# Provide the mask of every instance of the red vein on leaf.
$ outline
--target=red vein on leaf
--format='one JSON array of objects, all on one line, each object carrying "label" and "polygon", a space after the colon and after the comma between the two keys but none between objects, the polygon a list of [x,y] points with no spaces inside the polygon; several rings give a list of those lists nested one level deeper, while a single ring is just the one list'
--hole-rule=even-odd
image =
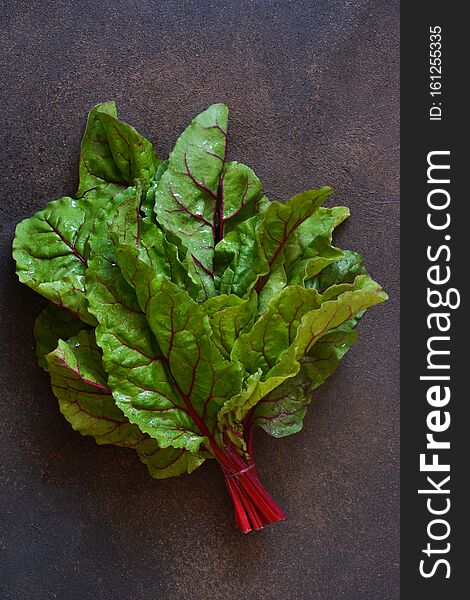
[{"label": "red vein on leaf", "polygon": [[[306,345],[303,353],[306,354],[315,340],[316,336],[318,338],[327,331],[330,324],[338,312],[336,311],[332,316],[326,325],[321,329],[318,332],[314,333]],[[367,309],[370,304],[366,303],[362,305],[356,310],[354,310],[350,307],[349,309],[347,320],[362,310]]]},{"label": "red vein on leaf", "polygon": [[80,261],[86,268],[88,265],[87,260],[77,251],[74,244],[69,242],[60,232],[57,228],[55,228],[46,218],[45,221],[53,231],[61,240],[72,252]]},{"label": "red vein on leaf", "polygon": [[[197,220],[202,222],[212,228],[212,224],[202,215],[201,215],[194,213],[177,198],[172,189],[169,185],[169,189],[174,201],[179,205],[183,212],[187,213],[188,214],[193,218]],[[166,212],[171,212],[167,210]]]},{"label": "red vein on leaf", "polygon": [[208,151],[206,151],[206,155],[207,154],[216,158],[224,162],[224,157],[222,157],[215,153]]},{"label": "red vein on leaf", "polygon": [[[249,188],[249,180],[247,174],[245,177],[246,182],[245,183],[245,189],[242,196],[239,208],[234,212],[227,217],[223,218],[223,224],[230,220],[239,214],[245,207],[246,196]],[[222,238],[223,236],[223,227],[222,229]]]},{"label": "red vein on leaf", "polygon": [[[298,228],[303,221],[303,220],[300,216],[287,233],[287,228],[288,220],[284,224],[284,233],[283,237],[268,263],[270,271],[274,263],[290,237],[294,231]],[[260,277],[254,289],[258,292],[260,291],[266,281],[267,275],[265,275]]]},{"label": "red vein on leaf", "polygon": [[209,195],[217,202],[217,197],[215,193],[211,190],[203,183],[196,180],[191,171],[188,162],[187,153],[184,154],[184,159],[186,171],[186,174],[194,184],[197,187],[202,191],[203,191]]},{"label": "red vein on leaf", "polygon": [[214,244],[216,245],[223,238],[224,224],[224,218],[223,216],[224,212],[225,200],[224,179],[225,175],[220,174],[216,206],[214,207],[213,218],[213,226]]},{"label": "red vein on leaf", "polygon": [[191,255],[195,263],[207,274],[212,278],[214,277],[214,273],[204,266],[203,263],[192,254],[193,255]]},{"label": "red vein on leaf", "polygon": [[137,349],[133,346],[127,343],[118,336],[117,334],[113,333],[113,337],[119,341],[122,345],[134,351],[148,359],[152,362],[165,360],[166,357],[158,355],[149,355],[140,350]]},{"label": "red vein on leaf", "polygon": [[227,131],[224,130],[219,124],[216,119],[216,125],[204,126],[203,129],[216,129],[220,130],[223,135],[226,136],[227,136]]},{"label": "red vein on leaf", "polygon": [[202,417],[204,421],[206,420],[208,407],[210,401],[215,399],[213,395],[215,383],[215,378],[213,373],[212,375],[211,388],[203,406]]},{"label": "red vein on leaf", "polygon": [[[89,418],[96,420],[104,421],[116,424],[120,426],[128,423],[129,421],[127,419],[123,420],[115,419],[107,417],[100,415],[96,415],[86,410],[80,405],[78,400],[69,401],[69,405],[75,405],[79,408],[77,412],[85,413]],[[73,388],[61,386],[57,385],[52,386],[57,389],[61,389],[65,391],[70,391],[70,389],[79,393],[84,393],[83,390],[78,391],[73,389]]]},{"label": "red vein on leaf", "polygon": [[116,424],[118,426],[124,425],[128,423],[127,419],[123,420],[119,420],[111,418],[93,414],[81,407],[77,400],[69,403],[72,405],[76,405],[79,410],[77,411],[86,414],[90,418],[96,420],[104,421]]},{"label": "red vein on leaf", "polygon": [[58,359],[62,364],[63,368],[69,371],[74,373],[79,379],[88,385],[103,391],[104,395],[111,395],[110,389],[106,386],[93,381],[88,379],[82,375],[80,369],[75,369],[66,362],[65,358],[59,355],[56,355]]},{"label": "red vein on leaf", "polygon": [[140,203],[136,208],[136,227],[137,227],[136,231],[136,235],[135,246],[138,250],[139,246],[140,238]]},{"label": "red vein on leaf", "polygon": [[[131,176],[131,162],[130,157],[128,157],[121,152],[116,150],[116,154],[120,155],[128,165],[129,174],[128,175],[129,179]],[[122,135],[116,127],[115,128],[115,132],[118,137],[122,139],[127,146],[128,147],[129,155],[130,153],[130,145],[126,138]]]},{"label": "red vein on leaf", "polygon": [[112,288],[108,287],[110,286],[102,280],[100,280],[98,284],[105,288],[115,301],[115,303],[120,305],[126,310],[131,313],[138,314],[142,314],[137,310],[132,308],[127,305],[119,298],[116,295]]},{"label": "red vein on leaf", "polygon": [[[152,463],[152,469],[160,470],[164,470],[170,467],[179,461],[183,457],[184,453],[182,450],[181,452],[177,457],[163,465],[153,465]],[[145,454],[141,454],[143,457],[148,459],[152,457],[160,448],[157,448],[153,453],[149,455]]]}]

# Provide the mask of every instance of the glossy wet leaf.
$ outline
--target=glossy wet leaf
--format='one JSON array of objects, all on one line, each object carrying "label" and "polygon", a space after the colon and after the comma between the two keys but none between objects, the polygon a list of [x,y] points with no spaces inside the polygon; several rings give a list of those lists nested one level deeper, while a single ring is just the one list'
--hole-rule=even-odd
[{"label": "glossy wet leaf", "polygon": [[224,104],[215,104],[196,117],[178,139],[174,148],[170,155],[167,169],[163,174],[155,192],[155,209],[157,220],[169,231],[179,238],[191,253],[203,274],[212,278],[214,246],[217,235],[217,225],[218,213],[217,208],[219,183],[225,162],[228,109]]},{"label": "glossy wet leaf", "polygon": [[146,190],[155,176],[162,162],[153,149],[151,142],[141,135],[131,126],[119,120],[109,112],[99,111],[97,116],[104,130],[113,159],[123,181],[128,185],[134,185],[138,180]]},{"label": "glossy wet leaf", "polygon": [[268,264],[261,249],[256,233],[263,217],[263,212],[240,223],[222,239],[216,247],[214,259],[215,277],[215,284],[220,294],[234,294],[244,298],[250,291],[260,275],[268,274],[269,269]]},{"label": "glossy wet leaf", "polygon": [[357,253],[349,250],[345,250],[341,258],[321,271],[314,277],[306,282],[307,287],[313,287],[323,292],[333,285],[341,283],[351,283],[359,275],[367,274],[364,266],[362,257]]},{"label": "glossy wet leaf", "polygon": [[32,217],[24,220],[17,226],[13,247],[13,256],[16,261],[18,278],[24,283],[55,304],[68,310],[87,323],[94,324],[94,320],[88,311],[84,285],[85,272],[88,265],[87,249],[86,245],[93,216],[93,211],[85,200],[76,200],[66,197],[47,203],[44,210],[37,213]]},{"label": "glossy wet leaf", "polygon": [[[206,298],[205,290],[197,273],[193,260],[189,257],[173,242],[174,238],[161,227],[158,227],[148,219],[143,219],[140,214],[140,209],[142,198],[141,190],[136,188],[134,193],[122,197],[122,202],[118,203],[110,227],[110,235],[113,239],[117,258],[121,265],[121,271],[128,282],[132,286],[131,278],[137,259],[157,270],[160,275],[165,275],[181,288],[186,290],[195,300],[201,300]],[[121,254],[131,253],[129,261]]]},{"label": "glossy wet leaf", "polygon": [[111,197],[117,192],[125,189],[126,183],[114,159],[105,129],[99,117],[99,113],[105,113],[117,118],[116,104],[112,101],[96,105],[89,113],[86,127],[81,146],[79,165],[79,185],[77,191],[77,197],[83,197],[86,193],[90,197]]},{"label": "glossy wet leaf", "polygon": [[245,165],[235,161],[225,163],[219,186],[220,206],[218,217],[218,240],[220,240],[239,223],[257,214],[260,209],[260,204],[263,200],[262,193],[262,185],[260,181],[253,171]]}]

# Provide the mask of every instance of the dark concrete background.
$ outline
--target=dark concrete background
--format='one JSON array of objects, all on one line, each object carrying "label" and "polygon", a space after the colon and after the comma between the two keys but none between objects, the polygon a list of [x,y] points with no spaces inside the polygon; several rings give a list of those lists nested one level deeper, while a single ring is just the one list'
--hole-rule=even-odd
[{"label": "dark concrete background", "polygon": [[[393,600],[398,598],[398,142],[398,1],[232,1],[70,0],[54,1],[8,0],[2,3],[0,51],[1,71],[1,340],[1,473],[0,597],[4,600],[129,600],[236,599]],[[122,116],[152,140],[164,156],[191,117],[211,103],[224,100],[231,109],[230,155],[255,168],[271,197],[283,200],[303,189],[329,183],[337,190],[333,202],[349,205],[353,215],[337,237],[339,244],[363,253],[370,271],[392,296],[389,302],[371,310],[360,325],[361,342],[348,354],[337,374],[317,392],[302,433],[280,441],[259,433],[255,445],[263,481],[288,515],[283,524],[246,537],[234,530],[229,500],[216,464],[208,464],[191,476],[158,482],[151,479],[131,451],[99,446],[73,432],[59,413],[46,377],[35,364],[32,323],[42,301],[16,281],[9,252],[15,223],[42,207],[46,200],[74,192],[79,144],[87,112],[96,102],[116,98]]]}]

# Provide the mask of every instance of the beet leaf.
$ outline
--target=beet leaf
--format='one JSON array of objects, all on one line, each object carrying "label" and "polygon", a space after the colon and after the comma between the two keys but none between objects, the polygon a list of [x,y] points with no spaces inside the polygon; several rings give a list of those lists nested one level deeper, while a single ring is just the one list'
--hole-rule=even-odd
[{"label": "beet leaf", "polygon": [[34,329],[38,362],[49,374],[60,411],[75,430],[99,443],[131,448],[156,479],[190,473],[212,457],[219,465],[233,503],[236,526],[245,533],[283,520],[285,515],[262,486],[252,450],[256,426],[277,438],[299,432],[314,391],[337,369],[339,362],[357,339],[356,325],[366,309],[388,298],[379,285],[369,278],[359,254],[333,246],[333,232],[349,215],[348,208],[322,206],[333,192],[328,186],[301,192],[283,203],[269,200],[253,170],[240,162],[227,160],[228,108],[216,103],[195,118],[178,139],[167,160],[160,160],[149,141],[118,119],[114,101],[96,105],[89,114],[80,152],[77,198],[61,197],[18,225],[12,248],[19,279],[51,302],[37,318]]}]

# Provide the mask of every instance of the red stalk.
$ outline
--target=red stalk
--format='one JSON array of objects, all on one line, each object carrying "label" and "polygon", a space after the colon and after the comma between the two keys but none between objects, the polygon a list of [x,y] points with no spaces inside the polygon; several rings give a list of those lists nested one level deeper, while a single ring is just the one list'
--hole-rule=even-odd
[{"label": "red stalk", "polygon": [[231,496],[234,508],[236,525],[243,533],[247,533],[251,530],[250,523],[245,511],[245,509],[237,491],[235,482],[230,478],[226,479],[227,487]]},{"label": "red stalk", "polygon": [[[224,448],[219,447],[213,435],[202,418],[197,414],[192,405],[188,396],[182,392],[176,381],[175,381],[188,413],[192,418],[201,432],[208,440],[210,448],[221,467],[225,477],[227,485],[234,507],[236,526],[244,533],[261,529],[266,525],[275,523],[284,519],[285,515],[275,502],[263,488],[257,475],[251,453],[249,455],[249,463],[245,462],[227,436],[224,436]],[[251,431],[251,425],[248,430]]]},{"label": "red stalk", "polygon": [[225,476],[227,487],[233,502],[236,526],[244,533],[254,530],[260,530],[266,525],[275,523],[284,519],[285,515],[262,486],[254,467],[254,463],[251,457],[248,464],[239,454],[236,449],[227,438],[223,454],[224,458],[218,454],[217,458]]}]

